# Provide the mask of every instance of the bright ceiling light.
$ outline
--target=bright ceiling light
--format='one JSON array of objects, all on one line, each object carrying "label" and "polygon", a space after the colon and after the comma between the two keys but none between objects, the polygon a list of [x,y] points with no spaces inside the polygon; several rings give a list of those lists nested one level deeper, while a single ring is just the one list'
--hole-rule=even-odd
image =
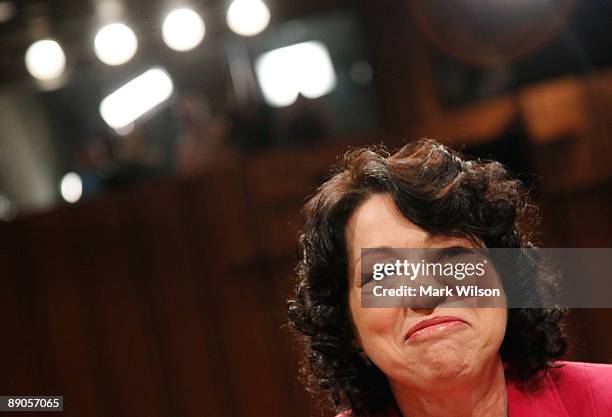
[{"label": "bright ceiling light", "polygon": [[123,64],[130,60],[137,51],[138,43],[136,36],[132,30],[124,24],[120,23],[113,23],[105,26],[99,30],[95,37],[94,43],[96,56],[103,62],[108,65],[115,66]]},{"label": "bright ceiling light", "polygon": [[258,34],[266,28],[270,20],[270,12],[268,7],[260,0],[234,0],[230,5],[227,12],[227,23],[231,30],[236,33],[243,36],[252,36]]},{"label": "bright ceiling light", "polygon": [[205,34],[205,24],[201,17],[194,10],[184,8],[172,11],[164,20],[162,28],[162,37],[167,46],[178,51],[187,51],[192,49],[199,45],[203,39]]},{"label": "bright ceiling light", "polygon": [[28,49],[25,56],[25,61],[26,67],[32,76],[42,81],[49,81],[57,79],[63,74],[66,64],[66,58],[64,52],[61,47],[56,41],[47,39],[40,40],[32,44]]},{"label": "bright ceiling light", "polygon": [[75,203],[81,198],[83,190],[83,186],[81,178],[79,175],[73,172],[70,172],[64,175],[60,183],[60,190],[61,194],[65,201],[69,203]]},{"label": "bright ceiling light", "polygon": [[120,131],[130,126],[134,121],[166,100],[172,95],[173,89],[173,83],[167,72],[163,69],[158,67],[150,69],[124,85],[112,93],[102,100],[99,110],[102,117],[107,124],[114,129]]},{"label": "bright ceiling light", "polygon": [[258,57],[255,63],[255,71],[265,99],[271,105],[277,107],[287,106],[295,102],[299,94],[312,99],[320,97],[329,93],[334,89],[337,83],[337,79],[329,53],[325,45],[319,42],[311,41],[285,47],[268,52]]}]

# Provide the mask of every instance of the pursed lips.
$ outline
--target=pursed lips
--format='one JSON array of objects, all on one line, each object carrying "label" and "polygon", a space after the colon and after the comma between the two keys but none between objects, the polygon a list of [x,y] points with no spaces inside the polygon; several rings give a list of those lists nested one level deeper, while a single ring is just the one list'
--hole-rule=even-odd
[{"label": "pursed lips", "polygon": [[459,326],[470,325],[465,320],[455,316],[438,316],[422,320],[414,325],[405,333],[404,342],[407,342],[414,334],[421,334],[425,331],[430,332],[434,332],[437,330],[445,330]]}]

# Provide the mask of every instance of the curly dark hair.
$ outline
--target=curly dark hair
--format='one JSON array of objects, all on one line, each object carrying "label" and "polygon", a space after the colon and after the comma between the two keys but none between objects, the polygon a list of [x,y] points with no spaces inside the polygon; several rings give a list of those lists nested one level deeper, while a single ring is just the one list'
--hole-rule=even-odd
[{"label": "curly dark hair", "polygon": [[[533,229],[537,222],[537,209],[530,202],[525,188],[520,181],[513,179],[502,165],[496,162],[471,159],[431,139],[423,139],[406,145],[394,154],[389,154],[383,146],[355,149],[347,152],[342,165],[331,178],[319,187],[303,208],[304,223],[299,240],[299,259],[294,299],[288,301],[289,324],[303,346],[305,357],[302,372],[310,391],[328,400],[337,412],[349,407],[356,416],[377,415],[392,404],[392,395],[385,375],[376,367],[365,363],[356,344],[348,306],[348,258],[345,231],[348,220],[359,204],[375,193],[388,193],[401,213],[410,221],[432,234],[478,238],[487,248],[534,248],[526,231]],[[507,330],[500,349],[501,359],[509,365],[509,376],[519,381],[528,381],[547,369],[566,352],[567,342],[561,323],[566,311],[558,308],[513,308],[508,311]]]}]

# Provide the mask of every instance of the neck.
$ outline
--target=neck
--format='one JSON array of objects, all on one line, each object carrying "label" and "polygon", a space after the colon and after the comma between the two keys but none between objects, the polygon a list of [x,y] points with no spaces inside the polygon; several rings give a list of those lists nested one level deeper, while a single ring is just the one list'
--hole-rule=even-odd
[{"label": "neck", "polygon": [[481,374],[474,378],[459,381],[454,387],[443,389],[428,389],[431,387],[414,386],[408,387],[391,381],[391,388],[400,412],[403,417],[503,417],[507,416],[507,396],[504,372],[501,360],[498,356],[490,363],[486,365]]}]

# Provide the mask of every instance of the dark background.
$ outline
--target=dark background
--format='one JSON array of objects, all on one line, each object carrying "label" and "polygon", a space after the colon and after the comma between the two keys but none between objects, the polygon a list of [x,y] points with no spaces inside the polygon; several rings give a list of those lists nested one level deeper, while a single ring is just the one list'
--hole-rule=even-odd
[{"label": "dark background", "polygon": [[[273,19],[264,33],[244,41],[224,28],[224,1],[192,2],[206,14],[207,34],[203,45],[183,56],[164,49],[157,40],[162,2],[131,1],[126,4],[141,45],[135,58],[123,67],[109,69],[96,61],[86,31],[93,30],[90,3],[86,1],[17,2],[17,16],[0,25],[0,190],[10,205],[0,226],[0,321],[2,329],[0,395],[64,395],[66,416],[317,416],[322,413],[296,379],[299,356],[286,328],[285,301],[291,292],[300,207],[348,147],[385,142],[391,148],[423,136],[438,138],[473,155],[501,160],[530,187],[542,214],[539,243],[543,247],[612,247],[612,54],[612,13],[609,1],[506,2],[444,1],[268,1]],[[227,47],[246,48],[250,58],[275,47],[315,38],[327,43],[338,77],[338,88],[325,98],[301,102],[287,110],[266,107],[257,88],[240,92],[227,68]],[[133,134],[122,136],[106,128],[96,111],[100,97],[152,63],[162,63],[175,79],[176,91],[171,103],[137,125]],[[65,85],[54,91],[39,91],[24,69],[23,54],[31,39],[26,26],[36,14],[45,16],[66,50],[72,75]],[[179,156],[180,132],[189,131],[175,111],[182,96],[205,96],[212,114],[229,124],[223,151],[186,168]],[[575,342],[570,359],[598,362],[612,362],[612,310],[572,310],[569,329]],[[83,198],[75,204],[62,203],[56,183],[70,170],[91,178],[96,187],[85,185]],[[350,69],[355,62],[367,63],[374,77],[364,83],[350,83]],[[91,143],[112,149],[102,162],[86,155]],[[5,127],[16,120],[19,125],[45,125],[27,132]],[[161,157],[148,165],[142,156],[150,151]],[[132,143],[137,155],[121,151]]]}]

